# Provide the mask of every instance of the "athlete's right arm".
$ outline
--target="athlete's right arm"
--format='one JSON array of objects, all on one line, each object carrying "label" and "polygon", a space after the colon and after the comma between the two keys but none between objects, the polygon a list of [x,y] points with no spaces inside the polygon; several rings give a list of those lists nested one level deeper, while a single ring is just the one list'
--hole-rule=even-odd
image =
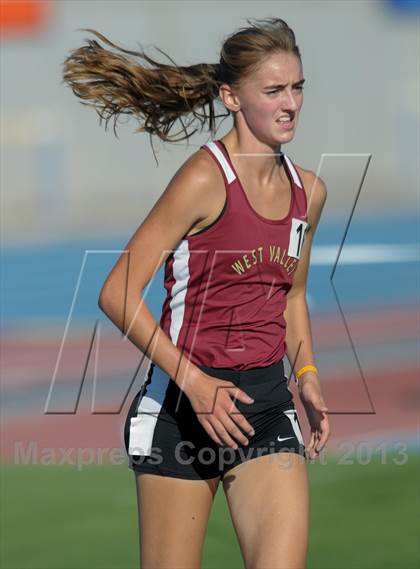
[{"label": "athlete's right arm", "polygon": [[187,358],[173,343],[153,317],[142,297],[143,290],[184,236],[198,221],[206,219],[211,211],[212,193],[215,176],[220,175],[214,162],[203,154],[206,150],[201,150],[189,158],[176,173],[145,219],[134,233],[103,284],[99,298],[99,307],[122,332],[148,357],[167,374],[187,395],[201,423],[209,435],[220,444],[236,445],[229,433],[245,444],[247,440],[235,423],[250,433],[251,427],[243,415],[238,413],[229,395],[233,395],[245,403],[253,402],[244,392],[235,387],[233,383],[208,376]]}]

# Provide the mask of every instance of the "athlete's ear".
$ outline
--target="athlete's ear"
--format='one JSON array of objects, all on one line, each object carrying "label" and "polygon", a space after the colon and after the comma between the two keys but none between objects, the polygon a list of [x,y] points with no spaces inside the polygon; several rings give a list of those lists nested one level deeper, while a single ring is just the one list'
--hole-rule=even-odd
[{"label": "athlete's ear", "polygon": [[229,84],[223,83],[219,88],[219,94],[220,98],[227,109],[233,112],[236,112],[240,110],[240,103],[238,98],[235,92]]}]

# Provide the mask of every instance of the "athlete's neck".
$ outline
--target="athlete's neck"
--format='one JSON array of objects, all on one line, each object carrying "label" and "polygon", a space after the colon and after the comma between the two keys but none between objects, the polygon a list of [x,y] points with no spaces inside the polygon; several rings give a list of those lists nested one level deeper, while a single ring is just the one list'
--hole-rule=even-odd
[{"label": "athlete's neck", "polygon": [[237,141],[233,136],[227,135],[219,140],[223,145],[233,165],[240,175],[251,178],[259,187],[268,187],[272,185],[277,185],[279,182],[288,185],[288,179],[283,165],[284,159],[281,150],[281,145],[274,149],[266,145],[258,144],[247,145],[247,149],[239,146]]}]

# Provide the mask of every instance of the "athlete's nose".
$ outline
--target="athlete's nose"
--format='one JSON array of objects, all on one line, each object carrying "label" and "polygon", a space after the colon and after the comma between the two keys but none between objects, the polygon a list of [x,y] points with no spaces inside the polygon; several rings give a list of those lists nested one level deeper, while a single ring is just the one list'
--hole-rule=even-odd
[{"label": "athlete's nose", "polygon": [[284,111],[291,111],[295,112],[298,108],[298,104],[294,94],[292,90],[290,89],[291,90],[286,90],[283,108]]}]

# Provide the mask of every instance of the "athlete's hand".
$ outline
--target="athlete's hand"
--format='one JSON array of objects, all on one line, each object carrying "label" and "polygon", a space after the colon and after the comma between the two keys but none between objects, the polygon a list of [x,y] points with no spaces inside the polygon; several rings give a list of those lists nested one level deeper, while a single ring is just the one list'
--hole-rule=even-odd
[{"label": "athlete's hand", "polygon": [[324,447],[330,435],[330,430],[329,421],[327,413],[328,409],[322,396],[321,389],[317,376],[308,371],[306,376],[304,373],[298,382],[299,395],[305,409],[311,429],[311,437],[310,442],[306,449],[311,458],[316,458]]},{"label": "athlete's hand", "polygon": [[254,432],[252,427],[236,407],[232,398],[251,405],[255,401],[232,382],[210,376],[200,370],[196,373],[194,378],[181,387],[189,399],[192,407],[196,413],[199,421],[207,433],[214,441],[222,446],[226,444],[235,449],[239,447],[233,437],[243,445],[248,445],[248,440],[239,427],[252,436]]}]

